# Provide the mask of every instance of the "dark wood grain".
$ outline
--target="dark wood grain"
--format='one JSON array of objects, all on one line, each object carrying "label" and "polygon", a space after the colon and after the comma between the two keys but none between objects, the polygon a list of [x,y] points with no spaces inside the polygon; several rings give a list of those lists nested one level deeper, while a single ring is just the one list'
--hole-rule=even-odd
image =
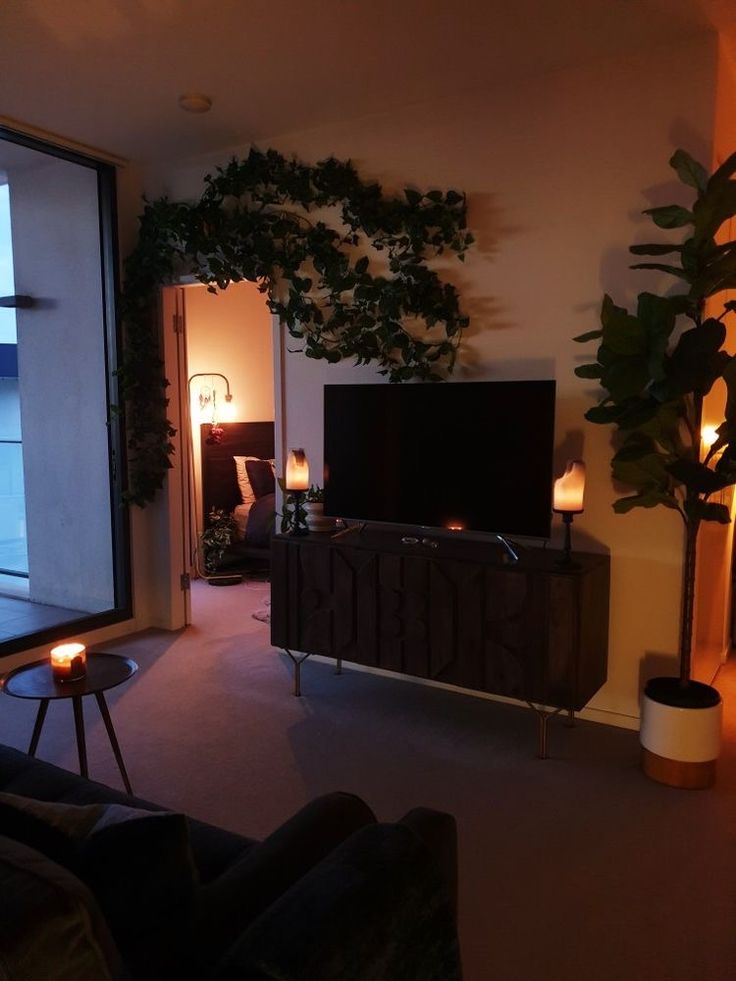
[{"label": "dark wood grain", "polygon": [[519,563],[506,564],[502,552],[483,542],[455,538],[437,539],[437,547],[402,545],[400,533],[368,533],[335,539],[320,534],[299,539],[276,535],[272,544],[272,644],[295,651],[315,653],[468,688],[577,711],[585,705],[606,680],[608,643],[609,559],[606,555],[578,554],[579,568],[559,568],[560,553],[539,549],[524,550]]}]

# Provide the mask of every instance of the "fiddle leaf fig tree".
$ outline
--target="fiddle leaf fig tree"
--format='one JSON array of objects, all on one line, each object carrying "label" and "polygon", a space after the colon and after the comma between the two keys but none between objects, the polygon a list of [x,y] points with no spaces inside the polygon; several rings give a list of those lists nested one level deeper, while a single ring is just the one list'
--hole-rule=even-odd
[{"label": "fiddle leaf fig tree", "polygon": [[[690,682],[696,545],[701,521],[730,522],[729,508],[711,497],[736,482],[736,359],[725,350],[726,336],[725,317],[736,309],[736,302],[719,299],[724,291],[736,289],[736,242],[718,235],[725,223],[736,214],[736,153],[731,156],[712,175],[681,148],[669,160],[679,179],[694,193],[690,208],[675,204],[645,210],[658,229],[681,230],[682,241],[632,245],[631,254],[647,258],[631,268],[660,270],[676,278],[685,290],[675,295],[639,294],[635,311],[618,306],[608,294],[601,303],[601,328],[574,338],[579,342],[599,341],[595,362],[575,368],[579,377],[598,380],[604,395],[585,415],[593,423],[615,425],[619,435],[618,447],[612,459],[612,477],[632,490],[614,502],[614,510],[622,515],[636,508],[665,507],[680,514],[684,530],[684,557],[680,652],[680,682],[684,687]],[[727,399],[715,442],[705,451],[702,445],[703,401],[719,377],[726,383]]]}]

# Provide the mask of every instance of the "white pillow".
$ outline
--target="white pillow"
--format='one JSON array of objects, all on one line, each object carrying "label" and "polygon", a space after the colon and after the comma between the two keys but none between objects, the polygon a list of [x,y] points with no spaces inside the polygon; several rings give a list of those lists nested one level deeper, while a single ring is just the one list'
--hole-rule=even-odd
[{"label": "white pillow", "polygon": [[[247,472],[245,464],[247,460],[258,460],[262,458],[254,456],[234,456],[237,480],[243,504],[249,508],[256,500]],[[265,462],[270,463],[275,477],[275,459],[270,459]]]}]

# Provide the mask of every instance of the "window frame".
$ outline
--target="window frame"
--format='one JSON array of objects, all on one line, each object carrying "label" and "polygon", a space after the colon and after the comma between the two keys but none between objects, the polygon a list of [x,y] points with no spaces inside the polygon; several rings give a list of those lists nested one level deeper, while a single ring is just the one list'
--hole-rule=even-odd
[{"label": "window frame", "polygon": [[86,633],[92,630],[131,619],[133,614],[132,590],[130,521],[129,510],[123,499],[127,469],[127,460],[124,412],[113,411],[113,405],[119,405],[119,387],[116,374],[122,351],[122,331],[119,314],[119,265],[116,170],[113,165],[94,157],[0,125],[0,143],[8,142],[86,167],[96,172],[98,205],[104,358],[107,403],[106,410],[113,580],[114,588],[114,606],[108,610],[88,615],[0,642],[0,659],[68,636]]}]

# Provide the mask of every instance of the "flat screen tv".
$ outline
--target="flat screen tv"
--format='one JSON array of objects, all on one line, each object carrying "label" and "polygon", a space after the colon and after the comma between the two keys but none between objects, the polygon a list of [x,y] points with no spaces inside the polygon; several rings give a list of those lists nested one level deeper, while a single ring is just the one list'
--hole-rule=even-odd
[{"label": "flat screen tv", "polygon": [[533,381],[465,382],[411,384],[326,385],[324,391],[324,462],[325,514],[346,519],[441,528],[460,527],[466,530],[535,537],[549,537],[552,501],[555,387],[554,380]]}]

